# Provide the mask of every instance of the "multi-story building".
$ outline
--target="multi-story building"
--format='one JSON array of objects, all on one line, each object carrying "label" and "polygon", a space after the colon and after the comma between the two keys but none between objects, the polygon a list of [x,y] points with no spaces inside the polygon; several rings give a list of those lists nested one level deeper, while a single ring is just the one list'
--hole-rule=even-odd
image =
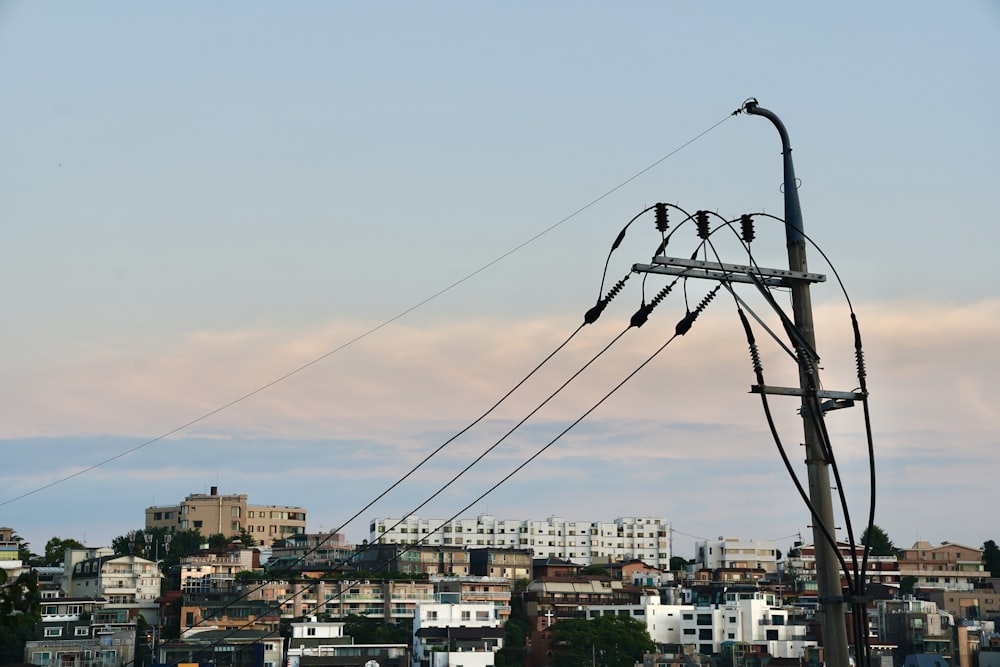
[{"label": "multi-story building", "polygon": [[285,665],[289,667],[304,667],[310,665],[377,665],[381,667],[410,667],[410,646],[401,644],[355,644],[351,637],[344,635],[344,622],[318,622],[315,617],[307,617],[303,622],[291,623],[291,639],[289,643]]},{"label": "multi-story building", "polygon": [[497,617],[502,625],[509,619],[511,608],[511,581],[503,577],[455,577],[433,576],[429,579],[435,586],[436,593],[441,596],[445,595],[462,603],[470,602],[492,604],[495,608]]},{"label": "multi-story building", "polygon": [[26,564],[22,563],[19,554],[19,545],[17,541],[13,539],[14,533],[13,529],[6,527],[0,527],[0,567],[7,575],[7,580],[12,580],[18,576],[23,570]]},{"label": "multi-story building", "polygon": [[[796,546],[783,561],[783,575],[793,581],[799,591],[806,592],[817,592],[815,547],[810,544]],[[898,586],[902,574],[900,564],[895,555],[885,556],[877,556],[869,555],[864,575],[865,581]],[[856,560],[859,565],[863,563],[864,547],[860,545],[853,550],[848,543],[838,542],[838,550],[850,569]],[[846,585],[846,578],[841,571],[842,582]]]},{"label": "multi-story building", "polygon": [[807,647],[814,647],[819,644],[810,634],[810,627],[793,611],[779,606],[779,602],[771,592],[743,590],[725,590],[719,603],[696,604],[682,613],[681,622],[682,643],[695,643],[700,654],[720,653],[725,642],[736,642],[752,647],[760,647],[760,651],[775,657],[790,658],[802,658]]},{"label": "multi-story building", "polygon": [[777,567],[776,548],[772,541],[752,540],[744,540],[738,537],[720,537],[716,540],[710,540],[695,542],[696,558],[700,567],[708,570],[727,569],[759,569],[770,574],[776,572]]},{"label": "multi-story building", "polygon": [[1000,618],[1000,593],[991,586],[984,586],[968,591],[961,591],[938,589],[920,591],[920,597],[935,603],[939,609],[943,609],[953,615],[957,620],[974,621]]},{"label": "multi-story building", "polygon": [[940,546],[934,546],[925,541],[918,541],[910,549],[901,549],[898,556],[899,572],[900,577],[914,577],[915,581],[914,588],[933,588],[956,591],[969,591],[974,589],[989,576],[985,571],[982,561],[982,550],[944,541]]},{"label": "multi-story building", "polygon": [[443,594],[440,602],[426,602],[418,605],[413,623],[413,667],[492,667],[495,663],[495,652],[503,647],[503,631],[494,606],[487,602],[460,602],[450,599],[449,594]]},{"label": "multi-story building", "polygon": [[589,521],[569,521],[560,517],[550,517],[544,520],[517,519],[504,521],[485,514],[473,519],[422,519],[412,515],[402,519],[378,518],[371,521],[369,543],[421,544],[473,548],[491,547],[531,549],[536,558],[553,557],[563,558],[584,565],[608,563],[637,559],[654,566],[668,568],[670,558],[670,525],[666,519],[649,517],[620,517],[611,522]]},{"label": "multi-story building", "polygon": [[902,657],[914,654],[930,654],[945,657],[945,664],[953,664],[950,659],[954,656],[953,631],[955,624],[954,619],[948,612],[941,610],[932,602],[918,600],[908,595],[905,599],[889,600],[878,600],[874,610],[870,613],[873,633],[879,643],[897,646],[897,656]]},{"label": "multi-story building", "polygon": [[269,505],[248,505],[246,494],[218,494],[218,487],[212,486],[209,494],[190,494],[178,505],[148,507],[145,511],[145,528],[150,529],[162,528],[172,532],[178,530],[197,530],[204,535],[222,534],[230,537],[246,530],[257,542],[265,544],[306,531],[306,510],[300,507]]},{"label": "multi-story building", "polygon": [[135,625],[131,627],[106,628],[95,628],[94,633],[88,636],[50,638],[25,642],[25,662],[42,667],[119,667],[133,664],[135,655]]},{"label": "multi-story building", "polygon": [[271,553],[267,565],[268,569],[291,567],[299,568],[324,567],[335,568],[354,559],[357,552],[353,545],[348,545],[342,533],[298,533],[276,543],[271,549]]},{"label": "multi-story building", "polygon": [[67,595],[71,597],[103,597],[107,602],[105,609],[111,610],[120,609],[127,610],[130,619],[142,615],[148,623],[155,624],[158,616],[158,606],[156,601],[160,594],[162,576],[154,562],[134,555],[117,556],[107,548],[92,549],[67,549],[63,582]]},{"label": "multi-story building", "polygon": [[283,639],[277,631],[271,632],[246,629],[225,630],[207,629],[180,638],[164,641],[158,644],[156,658],[159,665],[199,664],[210,664],[216,667],[277,667],[282,664],[284,650]]},{"label": "multi-story building", "polygon": [[492,577],[500,577],[513,581],[531,579],[534,553],[529,549],[496,548],[486,547],[469,549],[470,567],[470,573],[477,576]]},{"label": "multi-story building", "polygon": [[237,572],[247,572],[262,571],[260,563],[260,552],[256,549],[218,549],[216,550],[204,550],[182,559],[179,564],[180,574],[180,590],[185,593],[210,593],[214,591],[230,591],[234,588]]}]

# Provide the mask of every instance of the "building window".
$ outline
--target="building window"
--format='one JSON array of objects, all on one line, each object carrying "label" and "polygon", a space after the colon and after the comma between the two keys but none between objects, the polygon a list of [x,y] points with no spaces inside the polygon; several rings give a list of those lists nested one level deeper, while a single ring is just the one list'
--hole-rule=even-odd
[{"label": "building window", "polygon": [[471,611],[465,610],[461,612],[461,620],[466,621],[472,620],[471,619]]},{"label": "building window", "polygon": [[703,629],[699,629],[698,636],[699,640],[712,640],[712,628],[705,628]]},{"label": "building window", "polygon": [[75,636],[79,637],[83,636],[84,637],[89,635],[89,627],[75,627]]},{"label": "building window", "polygon": [[193,526],[195,529],[199,529],[203,527],[203,521],[201,520],[194,520],[193,522]]},{"label": "building window", "polygon": [[62,634],[62,627],[48,627],[44,629],[44,637],[60,637]]}]

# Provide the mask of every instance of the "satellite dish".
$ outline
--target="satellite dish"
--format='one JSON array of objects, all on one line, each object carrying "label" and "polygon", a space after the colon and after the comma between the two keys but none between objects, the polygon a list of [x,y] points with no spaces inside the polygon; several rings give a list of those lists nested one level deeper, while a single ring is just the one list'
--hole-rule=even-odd
[{"label": "satellite dish", "polygon": [[374,659],[372,660],[368,660],[368,661],[364,663],[364,667],[380,667],[379,663],[375,660]]}]

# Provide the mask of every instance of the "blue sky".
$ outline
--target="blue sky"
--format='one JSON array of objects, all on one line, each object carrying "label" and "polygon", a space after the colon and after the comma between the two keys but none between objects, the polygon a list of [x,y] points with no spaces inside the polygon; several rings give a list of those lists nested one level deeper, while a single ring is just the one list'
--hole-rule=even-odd
[{"label": "blue sky", "polygon": [[[337,527],[413,464],[484,410],[572,332],[597,295],[609,245],[626,221],[656,200],[736,217],[746,211],[782,214],[779,137],[766,120],[736,115],[609,196],[601,196],[726,117],[751,95],[782,118],[791,134],[806,230],[831,258],[847,287],[865,335],[879,471],[878,522],[898,544],[947,540],[975,545],[999,537],[991,520],[997,466],[1000,305],[992,269],[999,238],[995,198],[1000,7],[984,0],[945,7],[937,3],[625,3],[320,3],[0,3],[0,218],[0,299],[6,318],[0,333],[0,519],[40,548],[52,534],[102,544],[143,522],[143,508],[216,486],[262,503],[306,506],[312,529]],[[781,466],[748,386],[754,381],[731,302],[720,298],[697,326],[527,469],[465,513],[582,519],[656,514],[674,522],[676,552],[691,556],[691,535],[789,539],[811,523]],[[419,514],[449,517],[579,416],[665,340],[685,306],[673,297],[491,456]],[[642,296],[635,278],[604,317],[483,425],[345,530],[353,541],[366,537],[367,517],[404,515],[534,406],[621,330]],[[593,205],[436,299],[266,391],[153,445],[18,501],[7,501],[169,432],[343,345],[507,253],[600,197]],[[832,280],[812,290],[826,386],[851,390],[853,364],[845,303]],[[830,417],[853,510],[860,522],[868,502],[859,409]],[[648,258],[656,240],[648,217],[638,222],[608,268],[613,281]],[[754,255],[764,266],[784,266],[783,231],[760,222]],[[786,442],[799,462],[794,404],[780,405]],[[766,355],[775,383],[795,381],[780,353]],[[811,250],[810,269],[832,273]],[[688,298],[699,300],[707,286],[691,284]],[[690,234],[676,252],[695,248]]]}]

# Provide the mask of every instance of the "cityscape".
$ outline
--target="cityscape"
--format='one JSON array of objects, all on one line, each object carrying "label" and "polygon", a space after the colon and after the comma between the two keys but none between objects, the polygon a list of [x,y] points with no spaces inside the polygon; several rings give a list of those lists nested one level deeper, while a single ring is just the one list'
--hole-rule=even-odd
[{"label": "cityscape", "polygon": [[[448,520],[412,516],[372,518],[368,539],[349,545],[341,533],[309,533],[307,507],[252,504],[247,493],[226,494],[213,487],[208,494],[192,493],[176,504],[146,507],[144,525],[99,548],[54,536],[39,556],[9,527],[0,527],[0,568],[6,583],[4,604],[23,604],[33,597],[37,622],[28,635],[5,634],[5,659],[17,641],[25,663],[49,667],[141,667],[206,662],[227,667],[302,665],[518,665],[538,667],[579,662],[581,649],[559,635],[568,622],[626,623],[640,638],[628,660],[645,665],[817,665],[824,661],[815,547],[798,541],[785,554],[771,541],[731,535],[698,542],[693,559],[671,553],[671,523],[665,516],[570,520],[561,517],[504,519],[490,515]],[[860,558],[870,593],[863,606],[865,630],[875,663],[892,667],[922,654],[959,667],[994,664],[1000,657],[1000,638],[994,623],[1000,616],[1000,581],[989,568],[1000,569],[1000,549],[992,540],[979,547],[949,543],[897,547],[877,525],[866,549],[837,544],[845,559]],[[19,599],[7,593],[16,588],[28,593]]]}]

